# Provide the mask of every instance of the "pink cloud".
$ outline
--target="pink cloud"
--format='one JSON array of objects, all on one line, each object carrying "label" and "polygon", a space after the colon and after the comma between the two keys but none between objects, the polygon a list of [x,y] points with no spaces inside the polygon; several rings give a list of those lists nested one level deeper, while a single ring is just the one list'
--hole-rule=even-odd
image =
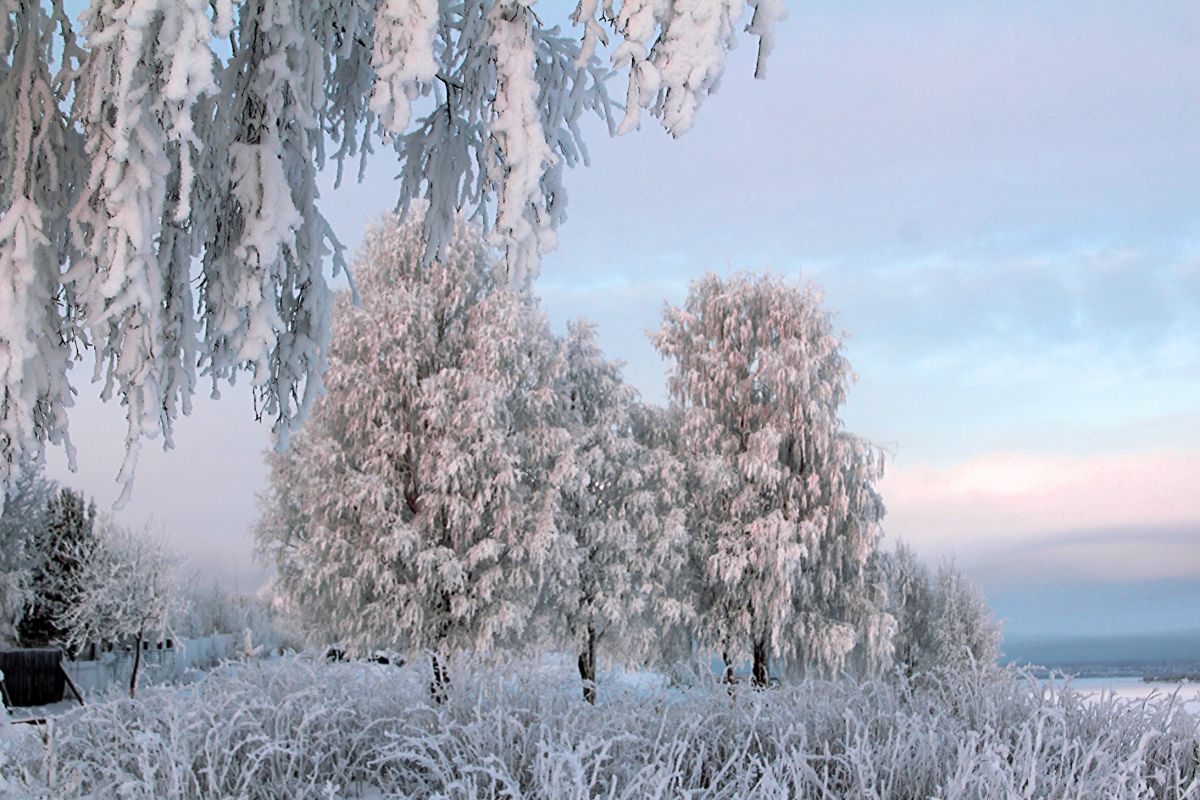
[{"label": "pink cloud", "polygon": [[920,465],[893,468],[881,487],[889,512],[885,524],[890,534],[904,539],[929,557],[954,556],[975,574],[1001,570],[1016,578],[1024,571],[1030,579],[1055,573],[1062,579],[1128,580],[1200,576],[1200,454],[1167,449],[1087,458],[1003,453],[991,453],[945,468]]}]

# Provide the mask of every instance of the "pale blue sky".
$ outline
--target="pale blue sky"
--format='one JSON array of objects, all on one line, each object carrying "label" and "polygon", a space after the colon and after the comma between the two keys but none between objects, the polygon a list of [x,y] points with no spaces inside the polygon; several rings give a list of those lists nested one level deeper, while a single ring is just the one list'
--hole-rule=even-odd
[{"label": "pale blue sky", "polygon": [[[676,142],[645,120],[641,132],[610,142],[594,127],[591,167],[568,174],[569,219],[536,287],[556,325],[578,315],[594,319],[607,352],[628,362],[627,376],[649,400],[664,399],[664,371],[643,332],[656,325],[663,301],[681,302],[689,281],[707,270],[772,269],[816,280],[848,335],[847,352],[860,377],[843,414],[849,427],[891,448],[887,528],[933,558],[951,555],[984,586],[1014,635],[1194,627],[1200,586],[1200,57],[1200,4],[1093,2],[796,3],[781,31],[766,81],[753,81],[750,39],[735,54],[720,92],[708,100],[694,130]],[[128,517],[156,516],[188,552],[226,573],[245,560],[266,433],[254,426],[245,394],[234,392],[227,403],[206,403],[181,426],[177,453],[147,452]],[[119,446],[118,409],[99,411],[85,398],[72,424],[85,470],[74,483],[111,501]],[[380,159],[365,184],[327,195],[323,206],[348,244],[360,240],[363,220],[391,207],[393,170]],[[542,17],[565,19],[564,3],[540,3]]]}]

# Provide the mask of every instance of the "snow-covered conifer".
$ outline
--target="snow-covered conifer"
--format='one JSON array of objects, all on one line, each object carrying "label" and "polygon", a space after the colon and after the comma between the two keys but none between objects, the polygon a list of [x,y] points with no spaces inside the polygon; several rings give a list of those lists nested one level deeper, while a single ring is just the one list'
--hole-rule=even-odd
[{"label": "snow-covered conifer", "polygon": [[[340,180],[345,161],[357,157],[360,178],[376,145],[393,147],[401,162],[396,209],[421,201],[425,263],[443,253],[463,212],[482,224],[505,254],[504,281],[527,289],[566,215],[565,169],[587,160],[581,120],[593,113],[614,133],[618,127],[607,81],[612,72],[595,50],[613,32],[621,37],[611,64],[629,71],[631,128],[640,107],[649,107],[673,134],[687,130],[703,97],[715,89],[744,17],[744,1],[582,0],[572,17],[583,36],[567,33],[535,13],[532,0],[242,0],[90,0],[83,13],[81,47],[62,0],[0,1],[0,421],[0,481],[9,481],[9,465],[30,457],[40,462],[46,441],[69,447],[67,410],[73,397],[66,367],[83,349],[95,348],[94,379],[125,406],[127,456],[119,475],[127,499],[142,438],[161,435],[168,448],[176,416],[188,413],[199,368],[217,390],[249,372],[258,412],[269,416],[281,447],[321,391],[332,299],[325,268],[340,269],[343,250],[317,205],[317,174],[332,160]],[[758,0],[748,30],[768,53],[782,1]]]},{"label": "snow-covered conifer", "polygon": [[7,491],[0,495],[3,500],[0,510],[0,646],[15,644],[17,637],[18,626],[31,600],[35,573],[43,564],[45,556],[37,546],[49,521],[48,506],[55,485],[43,477],[38,469],[28,463],[19,468]]},{"label": "snow-covered conifer", "polygon": [[266,500],[259,536],[279,567],[278,585],[310,622],[344,647],[364,651],[387,645],[411,652],[430,651],[436,656],[516,644],[540,634],[533,624],[544,577],[558,575],[569,548],[556,527],[557,490],[551,477],[570,449],[556,386],[560,352],[532,298],[506,288],[478,227],[461,220],[441,259],[424,263],[421,221],[390,218],[370,231],[356,270],[363,300],[361,308],[343,296],[334,321],[327,394],[289,452],[272,457],[272,493]]},{"label": "snow-covered conifer", "polygon": [[666,307],[663,327],[653,335],[658,350],[672,362],[669,390],[682,415],[681,446],[694,476],[690,502],[693,529],[704,558],[707,636],[728,658],[751,656],[756,684],[768,682],[770,658],[792,661],[818,653],[835,667],[856,647],[857,633],[844,591],[853,594],[851,585],[840,585],[848,567],[860,570],[874,547],[881,508],[872,486],[881,465],[879,455],[865,443],[844,433],[838,414],[850,374],[828,313],[820,307],[817,292],[770,277],[741,274],[726,280],[710,274],[693,283],[683,308]]},{"label": "snow-covered conifer", "polygon": [[83,559],[97,544],[95,502],[90,502],[80,493],[68,488],[61,488],[51,492],[32,539],[33,569],[27,602],[18,626],[18,636],[22,647],[68,647],[71,632],[60,623],[61,614],[76,601],[74,576],[80,570]]},{"label": "snow-covered conifer", "polygon": [[563,386],[572,440],[572,467],[561,476],[560,529],[572,544],[572,563],[565,584],[552,590],[547,599],[552,615],[561,621],[576,650],[585,699],[594,702],[598,647],[615,647],[617,657],[642,658],[652,655],[662,633],[689,620],[689,596],[682,584],[689,553],[689,539],[685,525],[682,465],[662,442],[656,410],[641,405],[634,390],[621,380],[620,365],[603,357],[590,323],[571,323],[566,341]]}]

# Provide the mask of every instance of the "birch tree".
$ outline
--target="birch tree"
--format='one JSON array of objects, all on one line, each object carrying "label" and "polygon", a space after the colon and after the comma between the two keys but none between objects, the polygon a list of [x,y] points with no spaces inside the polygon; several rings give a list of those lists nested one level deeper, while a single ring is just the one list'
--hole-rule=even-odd
[{"label": "birch tree", "polygon": [[938,669],[964,669],[994,664],[1000,656],[1000,629],[980,589],[951,563],[943,563],[934,571],[920,560],[908,545],[900,543],[893,552],[884,554],[882,564],[887,583],[891,612],[898,622],[895,659],[908,675]]},{"label": "birch tree", "polygon": [[[568,31],[536,14],[532,0],[90,0],[78,21],[67,14],[65,0],[0,0],[0,308],[0,482],[8,482],[11,464],[42,459],[45,443],[62,444],[73,464],[67,417],[74,393],[68,366],[90,347],[102,398],[116,397],[126,410],[126,457],[118,477],[127,500],[143,439],[157,436],[170,448],[175,420],[189,410],[198,377],[211,381],[212,393],[244,376],[254,388],[256,412],[269,417],[281,448],[322,390],[332,297],[325,274],[344,268],[343,248],[318,205],[317,175],[327,167],[362,175],[372,151],[389,147],[400,161],[395,208],[404,213],[420,200],[424,263],[443,255],[463,212],[478,222],[505,256],[499,279],[517,289],[528,288],[567,213],[566,168],[588,161],[583,119],[593,114],[610,133],[633,130],[646,110],[674,136],[684,133],[724,72],[726,56],[744,31],[759,42],[759,76],[785,9],[782,0],[671,3],[660,0],[579,0]],[[626,80],[624,113],[608,93],[613,73]]]},{"label": "birch tree", "polygon": [[558,576],[569,555],[569,540],[558,531],[556,471],[563,467],[571,449],[556,388],[561,354],[532,298],[507,288],[478,227],[460,220],[440,259],[425,263],[420,221],[390,218],[370,231],[357,270],[363,303],[356,307],[348,295],[340,299],[330,355],[329,395],[318,403],[312,421],[288,453],[271,457],[272,478],[259,531],[260,542],[278,564],[278,586],[316,628],[344,647],[363,652],[382,645],[433,655],[435,695],[445,689],[445,657],[460,651],[482,652],[524,642],[539,634],[534,623],[544,579]]},{"label": "birch tree", "polygon": [[681,445],[695,478],[691,495],[692,525],[702,554],[706,597],[705,626],[709,640],[725,654],[727,665],[749,654],[756,685],[768,683],[770,659],[793,660],[821,650],[850,652],[857,636],[851,619],[835,620],[847,601],[833,596],[851,587],[841,583],[847,567],[860,568],[874,547],[880,508],[871,486],[881,465],[879,453],[844,432],[837,412],[845,399],[850,372],[828,313],[821,308],[816,292],[767,275],[742,274],[726,279],[710,274],[693,283],[684,306],[665,308],[663,327],[652,335],[661,354],[670,361],[669,391],[682,416]]},{"label": "birch tree", "polygon": [[182,611],[182,596],[176,589],[171,573],[175,562],[164,543],[144,533],[138,535],[108,520],[101,523],[96,543],[86,549],[77,545],[66,552],[80,567],[62,578],[62,591],[72,599],[57,615],[56,621],[68,634],[65,644],[73,651],[91,642],[122,644],[131,640],[134,652],[129,684],[130,698],[136,695],[145,643],[153,636],[169,635],[174,621]]},{"label": "birch tree", "polygon": [[661,632],[690,619],[690,598],[681,585],[690,542],[685,523],[682,465],[659,440],[660,416],[640,403],[634,390],[621,379],[619,363],[605,359],[596,342],[594,327],[584,321],[570,324],[565,344],[564,391],[572,444],[570,469],[561,476],[560,529],[572,545],[572,562],[565,584],[547,598],[553,617],[561,620],[569,641],[575,646],[585,701],[595,703],[597,654],[601,643],[614,645],[619,656],[644,658],[657,645]]}]

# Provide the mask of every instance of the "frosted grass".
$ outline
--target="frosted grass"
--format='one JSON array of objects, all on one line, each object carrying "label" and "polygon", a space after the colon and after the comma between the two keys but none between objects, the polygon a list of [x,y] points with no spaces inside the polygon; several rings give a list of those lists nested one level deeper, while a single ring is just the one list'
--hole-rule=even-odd
[{"label": "frosted grass", "polygon": [[457,662],[445,704],[429,702],[428,677],[422,669],[329,664],[294,658],[267,665],[229,665],[187,689],[151,688],[136,700],[115,700],[79,709],[56,719],[41,748],[13,748],[0,760],[10,790],[27,797],[236,798],[743,798],[1190,798],[1200,796],[1200,732],[1196,716],[1168,697],[1135,701],[1112,696],[1086,697],[1067,686],[1045,685],[1023,673],[983,669],[906,679],[801,683],[764,690],[718,685],[602,684],[599,706],[584,704],[570,671],[527,664],[512,670]]}]

